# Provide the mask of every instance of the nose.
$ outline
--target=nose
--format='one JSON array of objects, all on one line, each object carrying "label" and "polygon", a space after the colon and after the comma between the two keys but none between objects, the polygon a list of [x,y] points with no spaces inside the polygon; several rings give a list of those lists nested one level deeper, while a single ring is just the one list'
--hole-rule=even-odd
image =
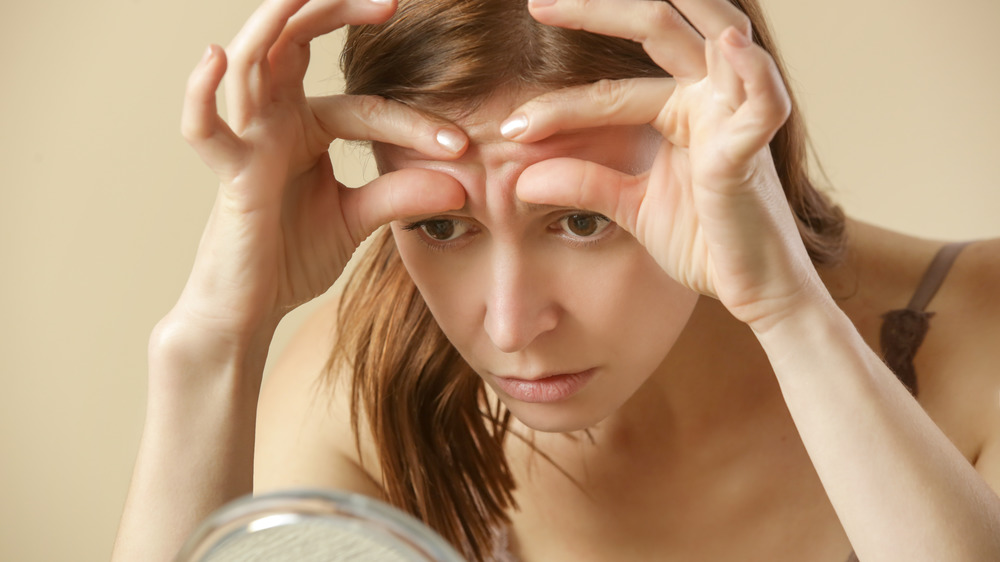
[{"label": "nose", "polygon": [[507,253],[493,259],[490,287],[487,297],[484,325],[487,334],[498,350],[509,353],[523,350],[540,336],[554,329],[559,321],[559,307],[553,296],[550,284],[546,283],[542,264],[532,264],[526,256]]}]

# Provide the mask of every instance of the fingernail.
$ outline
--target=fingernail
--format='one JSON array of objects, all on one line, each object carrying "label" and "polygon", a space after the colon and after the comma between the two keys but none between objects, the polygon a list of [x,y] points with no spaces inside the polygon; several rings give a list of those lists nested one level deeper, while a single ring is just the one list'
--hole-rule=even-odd
[{"label": "fingernail", "polygon": [[212,58],[213,54],[213,50],[212,45],[209,45],[206,49],[201,60],[202,65],[203,64],[207,62]]},{"label": "fingernail", "polygon": [[506,138],[513,138],[524,132],[527,129],[528,123],[527,117],[523,115],[516,115],[510,117],[503,122],[500,127],[501,134]]},{"label": "fingernail", "polygon": [[527,4],[531,7],[544,7],[554,5],[556,2],[556,0],[529,0]]},{"label": "fingernail", "polygon": [[395,0],[368,0],[371,2],[377,5],[381,6],[390,5]]},{"label": "fingernail", "polygon": [[732,27],[727,30],[726,40],[732,45],[739,48],[745,48],[750,46],[751,44],[750,38],[745,34],[734,27]]},{"label": "fingernail", "polygon": [[444,148],[453,153],[459,152],[465,146],[465,139],[464,135],[449,129],[440,129],[436,135],[436,141]]}]

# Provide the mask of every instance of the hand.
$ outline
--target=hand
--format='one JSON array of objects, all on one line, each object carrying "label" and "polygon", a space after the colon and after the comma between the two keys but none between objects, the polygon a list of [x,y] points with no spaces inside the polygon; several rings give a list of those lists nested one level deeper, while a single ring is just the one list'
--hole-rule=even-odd
[{"label": "hand", "polygon": [[[461,208],[466,192],[451,176],[432,171],[407,169],[384,175],[358,189],[349,189],[336,180],[328,151],[333,139],[372,140],[408,147],[437,159],[458,158],[469,142],[460,128],[434,121],[400,104],[373,96],[335,96],[318,99],[306,98],[302,82],[308,65],[310,40],[346,24],[380,23],[392,16],[394,5],[361,0],[268,0],[253,14],[225,52],[212,45],[189,79],[182,120],[183,135],[221,180],[218,195],[198,251],[193,271],[175,312],[225,335],[253,336],[261,330],[272,329],[290,309],[323,293],[334,283],[357,246],[379,226],[400,217],[436,213]],[[217,115],[215,93],[225,76],[229,124]]]},{"label": "hand", "polygon": [[788,117],[790,101],[774,62],[766,51],[750,42],[751,32],[748,18],[725,0],[676,0],[671,3],[643,0],[560,0],[547,6],[531,5],[531,13],[542,23],[628,38],[641,42],[650,57],[674,78],[610,81],[543,94],[514,111],[511,118],[525,118],[528,126],[512,138],[522,142],[536,142],[560,130],[609,125],[650,124],[661,137],[651,170],[635,177],[588,162],[560,158],[535,164],[522,174],[517,187],[518,197],[528,202],[573,206],[603,213],[632,233],[671,276],[691,289],[720,299],[737,318],[761,328],[791,311],[819,282],[802,243],[773,165],[767,144]]}]

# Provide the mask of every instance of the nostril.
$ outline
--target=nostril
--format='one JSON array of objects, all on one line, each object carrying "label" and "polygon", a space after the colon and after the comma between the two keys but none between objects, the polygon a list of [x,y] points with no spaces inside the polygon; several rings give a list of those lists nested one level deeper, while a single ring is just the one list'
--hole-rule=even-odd
[{"label": "nostril", "polygon": [[555,329],[558,323],[558,315],[553,307],[544,304],[533,306],[522,300],[517,306],[495,306],[487,312],[485,320],[485,329],[494,346],[499,350],[508,353],[520,351],[528,347],[541,336]]}]

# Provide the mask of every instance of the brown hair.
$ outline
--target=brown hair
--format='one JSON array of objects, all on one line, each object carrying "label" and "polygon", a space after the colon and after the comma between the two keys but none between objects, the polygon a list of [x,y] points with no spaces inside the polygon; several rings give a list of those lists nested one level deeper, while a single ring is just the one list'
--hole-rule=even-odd
[{"label": "brown hair", "polygon": [[[352,422],[357,433],[361,414],[365,415],[377,446],[383,486],[388,501],[422,519],[473,560],[485,560],[491,554],[496,530],[509,521],[505,511],[513,507],[513,480],[502,448],[510,414],[500,406],[488,407],[482,380],[468,367],[437,326],[401,262],[389,229],[384,229],[356,268],[343,295],[338,321],[339,338],[330,364],[353,376],[351,396]],[[539,24],[528,14],[525,0],[401,0],[396,15],[385,25],[351,27],[341,58],[348,94],[374,94],[452,118],[474,111],[498,91],[548,90],[602,80],[666,75],[635,42]],[[801,117],[793,97],[791,115],[770,144],[776,167],[809,254],[817,265],[837,262],[844,250],[844,215],[811,184],[807,169],[807,140]],[[755,41],[773,55],[784,77],[785,73],[756,0],[730,0],[751,17]]]}]

